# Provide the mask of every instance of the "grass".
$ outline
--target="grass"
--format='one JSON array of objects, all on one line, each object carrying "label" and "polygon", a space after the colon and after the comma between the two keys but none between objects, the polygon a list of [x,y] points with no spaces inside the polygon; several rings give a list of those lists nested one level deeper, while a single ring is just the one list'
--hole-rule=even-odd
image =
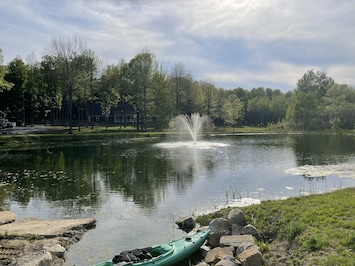
[{"label": "grass", "polygon": [[[245,215],[247,222],[252,224],[257,228],[264,239],[264,244],[271,245],[275,241],[280,241],[285,243],[289,246],[290,258],[289,265],[355,265],[355,188],[348,188],[325,194],[291,198],[284,200],[264,201],[260,204],[241,208]],[[230,209],[227,208],[212,214],[198,217],[196,221],[202,224],[207,224],[212,219],[218,217],[226,217]],[[266,258],[272,254],[265,254]]]}]

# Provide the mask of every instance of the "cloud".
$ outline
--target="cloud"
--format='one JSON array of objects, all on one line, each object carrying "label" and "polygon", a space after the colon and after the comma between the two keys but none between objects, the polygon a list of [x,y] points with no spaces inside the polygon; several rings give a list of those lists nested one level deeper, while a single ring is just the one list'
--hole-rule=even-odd
[{"label": "cloud", "polygon": [[354,43],[355,29],[355,5],[352,0],[324,0],[319,2],[302,0],[270,0],[266,1],[254,0],[204,0],[173,0],[169,1],[155,0],[137,0],[133,1],[123,0],[66,0],[49,2],[45,0],[15,0],[11,1],[0,1],[0,27],[2,31],[0,42],[6,63],[19,54],[23,58],[33,52],[40,57],[51,38],[58,36],[68,36],[77,35],[87,42],[88,47],[107,59],[108,63],[116,63],[123,58],[128,61],[145,48],[153,52],[158,60],[168,67],[177,62],[183,63],[196,79],[212,79],[217,86],[229,88],[241,86],[253,87],[260,86],[277,86],[286,90],[294,88],[298,79],[309,69],[324,69],[343,82],[354,84],[355,80],[350,73],[354,69],[355,55]]}]

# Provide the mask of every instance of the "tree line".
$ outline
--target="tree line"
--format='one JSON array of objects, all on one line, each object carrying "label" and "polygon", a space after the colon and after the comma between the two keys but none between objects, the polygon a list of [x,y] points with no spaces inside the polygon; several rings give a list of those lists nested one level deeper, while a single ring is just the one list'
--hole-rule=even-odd
[{"label": "tree line", "polygon": [[147,130],[147,126],[159,130],[167,128],[170,120],[178,114],[190,114],[196,112],[208,115],[217,127],[226,125],[234,127],[239,125],[262,126],[271,126],[285,129],[302,130],[353,129],[355,124],[355,89],[348,85],[338,84],[323,71],[309,70],[299,79],[294,90],[284,93],[278,89],[260,87],[249,90],[238,87],[230,90],[215,87],[214,82],[207,80],[197,81],[182,63],[177,63],[168,71],[147,48],[128,61],[121,59],[117,65],[105,65],[103,60],[92,50],[88,49],[84,41],[77,36],[53,38],[46,49],[45,55],[38,61],[33,54],[28,56],[26,64],[19,56],[4,66],[2,52],[0,48],[0,109],[8,114],[8,117],[23,124],[31,124],[48,122],[69,125],[69,133],[72,133],[72,126],[82,123],[88,124],[89,105],[94,103],[100,104],[103,116],[108,117],[112,108],[120,102],[131,104],[139,113],[139,130]]}]

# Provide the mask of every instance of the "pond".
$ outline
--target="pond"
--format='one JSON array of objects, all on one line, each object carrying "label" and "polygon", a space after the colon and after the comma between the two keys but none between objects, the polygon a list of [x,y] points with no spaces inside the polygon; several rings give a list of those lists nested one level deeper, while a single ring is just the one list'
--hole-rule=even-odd
[{"label": "pond", "polygon": [[337,189],[355,185],[355,136],[297,135],[261,135],[208,136],[195,145],[191,143],[155,138],[112,140],[97,144],[63,145],[56,147],[41,147],[24,151],[0,152],[0,209],[9,210],[17,214],[19,219],[30,217],[50,219],[77,218],[97,218],[97,227],[87,232],[81,241],[71,247],[67,255],[67,265],[88,265],[111,258],[117,253],[124,250],[156,244],[177,238],[184,234],[174,223],[178,217],[212,211],[228,204],[244,205],[270,199],[280,199],[288,197],[327,192]]}]

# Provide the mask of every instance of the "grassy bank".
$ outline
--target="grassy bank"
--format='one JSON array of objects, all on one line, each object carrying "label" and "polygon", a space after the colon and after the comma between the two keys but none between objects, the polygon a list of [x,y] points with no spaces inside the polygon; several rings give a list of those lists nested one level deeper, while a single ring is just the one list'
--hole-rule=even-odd
[{"label": "grassy bank", "polygon": [[[264,248],[264,253],[269,265],[355,265],[355,188],[347,188],[330,193],[325,194],[291,198],[284,200],[264,201],[259,205],[255,205],[241,208],[244,212],[248,223],[253,224],[263,236],[265,242],[260,245]],[[208,224],[211,219],[219,217],[226,217],[230,209],[226,208],[212,214],[201,216],[196,220],[203,225]],[[280,254],[282,249],[287,254]]]}]

